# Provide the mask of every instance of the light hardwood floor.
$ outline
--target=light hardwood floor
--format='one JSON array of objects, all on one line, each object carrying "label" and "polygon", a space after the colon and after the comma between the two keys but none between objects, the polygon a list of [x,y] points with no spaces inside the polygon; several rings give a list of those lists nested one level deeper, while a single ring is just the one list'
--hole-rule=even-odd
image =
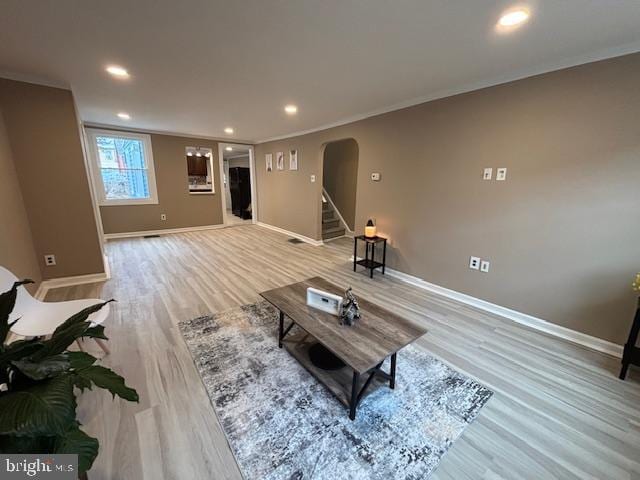
[{"label": "light hardwood floor", "polygon": [[[46,300],[97,297],[118,299],[106,324],[112,352],[103,362],[121,372],[140,393],[139,405],[115,400],[102,391],[83,394],[79,414],[89,433],[99,437],[102,451],[90,475],[90,479],[240,479],[240,474],[187,349],[176,326],[178,321],[256,301],[259,292],[319,274],[337,284],[354,286],[354,290],[375,302],[385,303],[427,326],[430,332],[417,343],[424,349],[491,388],[496,393],[475,421],[448,452],[432,479],[449,479],[640,479],[640,374],[632,369],[627,382],[617,380],[620,361],[546,335],[378,274],[371,281],[363,272],[353,273],[349,258],[352,242],[345,238],[320,247],[288,244],[286,236],[257,226],[241,226],[232,228],[164,236],[159,238],[118,240],[106,244],[113,278],[109,282],[51,290]],[[92,352],[93,342],[85,342]]]}]

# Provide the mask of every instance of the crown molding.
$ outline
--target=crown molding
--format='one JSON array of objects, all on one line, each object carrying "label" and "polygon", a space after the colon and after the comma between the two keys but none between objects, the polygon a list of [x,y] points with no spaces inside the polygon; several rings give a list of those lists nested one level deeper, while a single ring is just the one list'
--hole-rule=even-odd
[{"label": "crown molding", "polygon": [[253,146],[255,143],[249,140],[233,139],[225,137],[216,137],[201,135],[197,135],[180,132],[157,130],[133,127],[118,125],[100,123],[87,121],[83,121],[82,125],[86,128],[104,129],[116,131],[151,134],[181,137],[213,141],[221,143],[237,144],[240,145]]},{"label": "crown molding", "polygon": [[257,140],[254,143],[259,144],[296,137],[329,129],[349,124],[369,118],[422,104],[432,101],[520,80],[595,62],[623,56],[629,54],[640,52],[640,40],[631,43],[570,58],[566,60],[548,63],[535,68],[525,68],[513,72],[459,87],[441,90],[431,94],[396,103],[392,105],[360,114],[344,118],[340,120],[313,128]]},{"label": "crown molding", "polygon": [[38,85],[67,90],[71,90],[71,86],[67,82],[52,80],[52,79],[37,75],[20,73],[12,71],[0,69],[0,78],[23,82]]}]

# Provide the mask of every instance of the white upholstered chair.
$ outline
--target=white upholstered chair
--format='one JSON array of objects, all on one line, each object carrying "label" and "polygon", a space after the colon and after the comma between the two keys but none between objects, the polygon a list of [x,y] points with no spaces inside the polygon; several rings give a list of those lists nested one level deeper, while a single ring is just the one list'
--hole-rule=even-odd
[{"label": "white upholstered chair", "polygon": [[[53,334],[56,328],[73,315],[88,307],[104,301],[99,299],[87,299],[57,302],[42,302],[32,297],[23,286],[19,286],[15,306],[9,320],[11,322],[18,319],[17,323],[11,328],[12,333],[25,337],[47,336]],[[15,275],[4,267],[0,266],[0,293],[7,292],[18,279]],[[110,311],[110,306],[108,304],[88,317],[94,326],[103,323]],[[109,350],[104,342],[99,339],[94,339],[103,351],[108,354]],[[78,346],[82,349],[81,345],[78,341]]]}]

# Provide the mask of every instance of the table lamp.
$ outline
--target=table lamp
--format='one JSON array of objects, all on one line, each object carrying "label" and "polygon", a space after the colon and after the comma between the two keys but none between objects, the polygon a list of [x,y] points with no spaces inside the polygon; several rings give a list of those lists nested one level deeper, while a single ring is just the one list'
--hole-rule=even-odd
[{"label": "table lamp", "polygon": [[369,238],[373,238],[377,236],[377,231],[376,227],[373,222],[372,219],[369,219],[365,227],[365,237]]}]

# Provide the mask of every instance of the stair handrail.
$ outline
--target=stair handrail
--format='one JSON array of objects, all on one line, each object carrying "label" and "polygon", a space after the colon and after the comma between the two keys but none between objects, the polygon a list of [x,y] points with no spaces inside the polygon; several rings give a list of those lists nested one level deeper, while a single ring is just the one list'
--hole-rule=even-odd
[{"label": "stair handrail", "polygon": [[346,229],[344,230],[351,235],[355,234],[353,230],[351,230],[333,201],[331,197],[327,192],[325,188],[323,186],[322,191],[324,196],[327,201],[331,206],[336,213],[340,222],[343,226]]}]

